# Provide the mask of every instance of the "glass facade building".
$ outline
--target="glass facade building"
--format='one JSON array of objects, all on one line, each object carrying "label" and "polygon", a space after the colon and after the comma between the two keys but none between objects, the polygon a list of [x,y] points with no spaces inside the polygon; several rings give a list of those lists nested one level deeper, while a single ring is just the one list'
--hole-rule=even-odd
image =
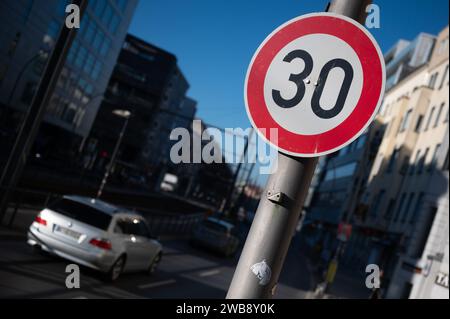
[{"label": "glass facade building", "polygon": [[[132,16],[138,0],[90,0],[81,21],[79,29],[70,49],[64,66],[48,106],[46,115],[38,139],[43,144],[52,144],[51,138],[59,139],[52,143],[77,145],[88,135],[118,56]],[[49,53],[54,45],[65,19],[65,9],[70,0],[48,0],[44,1],[28,0],[6,0],[0,2],[0,17],[2,25],[0,33],[0,121],[5,130],[4,135],[13,137],[23,113],[30,104],[44,68]]]}]

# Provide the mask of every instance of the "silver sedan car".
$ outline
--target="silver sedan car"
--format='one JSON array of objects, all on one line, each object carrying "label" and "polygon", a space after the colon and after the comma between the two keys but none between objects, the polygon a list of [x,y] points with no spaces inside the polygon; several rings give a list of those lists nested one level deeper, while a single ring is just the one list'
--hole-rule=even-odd
[{"label": "silver sedan car", "polygon": [[151,275],[162,258],[162,245],[154,238],[150,234],[146,221],[141,216],[109,204],[101,200],[77,196],[64,196],[63,198],[50,205],[39,213],[30,227],[28,233],[28,244],[71,261],[99,271],[105,274],[106,278],[111,281],[116,280],[123,271],[130,271],[145,270]]}]

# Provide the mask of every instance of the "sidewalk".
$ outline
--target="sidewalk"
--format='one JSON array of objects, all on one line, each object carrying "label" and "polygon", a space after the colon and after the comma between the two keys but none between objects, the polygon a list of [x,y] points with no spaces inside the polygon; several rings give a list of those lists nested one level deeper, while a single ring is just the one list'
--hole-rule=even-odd
[{"label": "sidewalk", "polygon": [[336,274],[334,282],[329,286],[326,293],[323,293],[323,283],[317,283],[316,290],[310,293],[309,297],[312,299],[368,299],[371,293],[371,291],[365,287],[365,279],[355,277],[355,274],[349,274],[344,271],[339,272]]},{"label": "sidewalk", "polygon": [[[364,273],[353,270],[344,264],[339,264],[337,270],[333,283],[328,288],[326,293],[322,295],[316,289],[320,290],[323,280],[322,275],[318,268],[319,266],[319,258],[315,258],[310,252],[306,254],[307,260],[307,264],[311,274],[313,274],[312,278],[313,284],[312,282],[313,291],[309,291],[308,298],[313,299],[368,299],[372,291],[365,286],[365,278]],[[305,252],[308,249],[304,247]]]}]

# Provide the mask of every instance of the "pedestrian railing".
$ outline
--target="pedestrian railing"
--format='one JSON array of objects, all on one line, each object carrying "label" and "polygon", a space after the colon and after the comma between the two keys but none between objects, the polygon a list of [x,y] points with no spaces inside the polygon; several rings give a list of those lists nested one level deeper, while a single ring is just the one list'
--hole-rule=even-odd
[{"label": "pedestrian railing", "polygon": [[[37,213],[53,201],[61,197],[62,195],[53,193],[43,192],[20,188],[16,188],[10,191],[11,199],[4,215],[0,215],[0,225],[12,228],[16,228],[22,230],[26,230],[31,223]],[[179,213],[171,213],[160,211],[156,211],[142,207],[123,207],[142,215],[146,219],[150,228],[150,231],[153,236],[163,236],[184,237],[189,236],[195,226],[204,219],[204,214],[200,213],[191,213],[187,214]],[[2,192],[6,189],[0,188]]]},{"label": "pedestrian railing", "polygon": [[146,218],[150,227],[150,232],[155,236],[189,236],[195,226],[204,219],[204,214],[191,214],[187,215],[173,214],[147,214],[149,215],[144,215]]}]

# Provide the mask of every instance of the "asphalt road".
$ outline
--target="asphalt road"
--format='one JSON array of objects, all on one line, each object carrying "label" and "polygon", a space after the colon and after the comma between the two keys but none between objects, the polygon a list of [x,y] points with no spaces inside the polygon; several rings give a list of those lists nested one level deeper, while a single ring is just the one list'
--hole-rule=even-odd
[{"label": "asphalt road", "polygon": [[[81,268],[80,288],[67,289],[65,285],[66,276],[65,267],[69,262],[62,259],[34,252],[26,243],[25,237],[0,238],[0,298],[224,298],[229,285],[238,259],[239,253],[232,259],[227,259],[193,247],[183,240],[163,240],[164,256],[157,272],[152,277],[141,273],[132,273],[124,274],[114,283],[106,283],[100,279],[96,272],[85,268]],[[301,255],[298,241],[295,238],[287,257],[277,290],[275,298],[308,298],[307,291],[312,289],[312,277],[306,259]]]}]

